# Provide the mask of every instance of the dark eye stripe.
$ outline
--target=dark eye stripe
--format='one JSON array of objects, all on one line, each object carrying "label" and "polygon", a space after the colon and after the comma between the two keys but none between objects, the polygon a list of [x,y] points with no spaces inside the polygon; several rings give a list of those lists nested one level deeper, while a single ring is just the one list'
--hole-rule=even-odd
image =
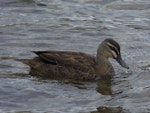
[{"label": "dark eye stripe", "polygon": [[105,40],[110,46],[114,46],[116,49],[117,47],[117,49],[119,52],[120,54],[120,47],[118,43],[112,39],[107,39]]},{"label": "dark eye stripe", "polygon": [[120,53],[119,51],[116,47],[109,43],[107,44],[110,49],[114,51],[117,55],[118,57]]}]

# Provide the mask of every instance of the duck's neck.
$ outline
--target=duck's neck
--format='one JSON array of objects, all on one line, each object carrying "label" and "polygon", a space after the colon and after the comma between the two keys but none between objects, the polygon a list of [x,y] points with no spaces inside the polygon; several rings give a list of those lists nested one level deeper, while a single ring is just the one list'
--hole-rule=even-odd
[{"label": "duck's neck", "polygon": [[106,52],[100,49],[102,48],[98,48],[96,58],[96,62],[99,66],[100,65],[106,62],[110,62],[109,61],[107,54],[108,53],[104,53]]},{"label": "duck's neck", "polygon": [[112,65],[109,61],[109,57],[111,57],[109,50],[108,52],[108,48],[105,43],[106,42],[104,42],[100,44],[97,51],[96,60],[96,64],[97,64],[95,68],[95,72],[99,75],[101,76],[105,76],[114,74],[114,70]]},{"label": "duck's neck", "polygon": [[96,61],[97,65],[101,65],[107,62],[109,62],[108,58],[102,57],[104,56],[98,57],[96,55]]},{"label": "duck's neck", "polygon": [[103,67],[107,67],[105,68],[112,66],[108,58],[102,55],[97,55],[96,58],[96,63],[99,68]]},{"label": "duck's neck", "polygon": [[96,67],[96,72],[100,74],[98,75],[110,75],[115,72],[114,71],[114,70],[112,65],[109,60],[107,56],[105,56],[106,54],[102,52],[97,52],[96,59],[97,66]]}]

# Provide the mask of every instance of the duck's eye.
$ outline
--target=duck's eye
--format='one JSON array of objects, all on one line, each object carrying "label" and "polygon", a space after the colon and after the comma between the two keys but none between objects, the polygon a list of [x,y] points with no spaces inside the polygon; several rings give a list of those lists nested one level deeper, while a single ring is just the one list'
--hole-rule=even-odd
[{"label": "duck's eye", "polygon": [[118,57],[120,53],[118,49],[116,49],[118,48],[114,46],[116,45],[112,45],[112,44],[107,42],[108,47],[110,48],[112,53],[115,59],[116,57],[117,59],[117,55]]}]

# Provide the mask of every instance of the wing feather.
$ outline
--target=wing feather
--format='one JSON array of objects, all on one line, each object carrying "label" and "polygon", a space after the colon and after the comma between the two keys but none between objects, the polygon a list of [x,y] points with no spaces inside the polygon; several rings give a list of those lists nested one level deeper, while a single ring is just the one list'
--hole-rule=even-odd
[{"label": "wing feather", "polygon": [[95,63],[94,56],[91,56],[91,55],[80,52],[76,52],[62,51],[34,51],[34,53],[36,53],[44,62],[52,65],[63,66],[67,67],[71,67],[75,69],[81,69],[86,71],[90,68],[93,67],[94,63]]}]

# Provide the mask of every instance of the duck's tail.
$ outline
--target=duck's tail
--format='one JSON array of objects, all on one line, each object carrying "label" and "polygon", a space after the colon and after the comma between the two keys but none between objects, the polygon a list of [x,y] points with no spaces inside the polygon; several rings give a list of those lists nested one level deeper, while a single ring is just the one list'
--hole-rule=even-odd
[{"label": "duck's tail", "polygon": [[15,59],[15,60],[23,63],[27,65],[30,65],[30,59]]}]

